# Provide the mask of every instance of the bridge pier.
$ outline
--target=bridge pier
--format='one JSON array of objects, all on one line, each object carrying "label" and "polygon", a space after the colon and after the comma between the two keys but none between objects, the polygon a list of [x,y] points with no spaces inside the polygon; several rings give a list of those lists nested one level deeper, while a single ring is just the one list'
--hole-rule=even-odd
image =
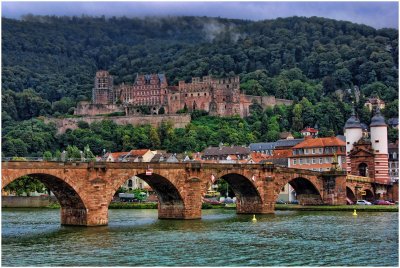
[{"label": "bridge pier", "polygon": [[61,225],[84,226],[102,226],[108,224],[108,208],[95,209],[75,208],[61,208]]},{"label": "bridge pier", "polygon": [[261,203],[254,201],[252,202],[248,200],[245,201],[247,202],[241,202],[240,200],[235,204],[237,205],[237,209],[236,210],[237,214],[273,214],[275,209],[275,205],[274,202],[268,202],[268,201],[261,204]]},{"label": "bridge pier", "polygon": [[200,219],[201,217],[202,198],[201,197],[202,188],[204,188],[201,183],[201,180],[197,178],[192,178],[185,181],[185,187],[181,190],[182,200],[174,200],[170,203],[166,202],[159,202],[158,217],[160,219]]}]

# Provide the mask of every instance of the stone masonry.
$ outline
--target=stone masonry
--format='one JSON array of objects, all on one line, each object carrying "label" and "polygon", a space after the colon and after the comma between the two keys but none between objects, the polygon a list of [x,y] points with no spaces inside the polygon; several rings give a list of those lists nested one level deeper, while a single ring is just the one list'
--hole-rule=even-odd
[{"label": "stone masonry", "polygon": [[12,161],[2,163],[2,188],[21,176],[28,175],[38,179],[42,182],[54,193],[61,205],[61,224],[68,225],[98,226],[108,224],[108,207],[118,188],[129,178],[135,175],[144,180],[155,190],[159,199],[158,212],[159,218],[176,219],[201,219],[201,211],[202,199],[211,185],[217,180],[222,178],[228,182],[237,197],[237,213],[248,213],[253,214],[274,213],[275,203],[282,188],[289,182],[294,188],[301,204],[329,204],[333,205],[346,203],[346,176],[343,172],[333,173],[323,173],[306,170],[277,167],[271,164],[225,164],[203,163],[152,163],[92,162],[88,163],[80,162],[44,162]]},{"label": "stone masonry", "polygon": [[225,116],[239,115],[243,117],[250,115],[250,106],[257,103],[264,108],[268,107],[272,107],[279,104],[284,105],[290,105],[293,101],[282,99],[277,99],[273,96],[256,96],[246,95],[240,91],[240,83],[239,76],[216,78],[210,76],[198,77],[192,77],[192,82],[179,81],[178,86],[169,86],[167,82],[165,74],[137,75],[135,82],[132,84],[127,84],[113,85],[113,77],[106,71],[102,70],[97,72],[94,81],[94,87],[92,91],[92,102],[79,102],[75,112],[76,115],[94,115],[125,111],[126,116],[134,116],[143,114],[143,107],[146,107],[148,113],[153,115],[160,114],[175,114],[179,111],[185,109],[190,112],[194,110],[203,110],[209,112],[210,115]]},{"label": "stone masonry", "polygon": [[103,116],[88,116],[76,118],[65,118],[61,119],[53,118],[46,118],[45,121],[46,124],[51,122],[56,124],[58,134],[64,133],[68,129],[74,130],[78,128],[78,122],[82,121],[86,122],[90,124],[94,122],[105,120],[111,120],[119,125],[125,125],[129,124],[136,125],[150,124],[150,125],[155,127],[159,127],[162,122],[171,122],[174,128],[183,128],[190,123],[190,115],[186,114],[178,114],[176,115],[142,115],[133,117],[121,116],[115,116],[111,117]]}]

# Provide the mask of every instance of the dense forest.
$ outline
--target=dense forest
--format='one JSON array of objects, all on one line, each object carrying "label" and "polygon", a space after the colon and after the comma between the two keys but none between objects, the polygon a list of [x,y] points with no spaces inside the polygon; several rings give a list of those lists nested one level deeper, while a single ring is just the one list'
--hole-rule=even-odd
[{"label": "dense forest", "polygon": [[[345,121],[350,115],[353,102],[357,114],[364,123],[368,124],[372,114],[363,106],[367,97],[379,97],[387,103],[383,113],[386,119],[398,116],[398,31],[394,29],[375,29],[368,26],[316,17],[308,18],[296,17],[259,21],[250,21],[200,17],[171,17],[155,18],[55,17],[26,15],[22,20],[2,19],[2,127],[3,156],[40,156],[46,151],[64,150],[68,145],[75,145],[82,149],[88,144],[96,155],[103,149],[114,151],[148,147],[165,149],[176,152],[199,151],[210,145],[216,145],[221,142],[228,144],[248,144],[252,142],[277,140],[281,131],[292,131],[296,135],[305,126],[319,126],[321,136],[342,134]],[[41,116],[69,116],[78,101],[90,99],[95,72],[100,69],[110,70],[116,84],[123,82],[132,83],[137,73],[165,73],[170,85],[176,85],[180,79],[189,81],[192,76],[212,75],[218,77],[240,74],[242,91],[256,95],[269,95],[294,100],[293,105],[263,110],[255,104],[250,117],[242,119],[237,117],[223,118],[210,117],[198,110],[192,115],[193,121],[184,129],[173,129],[168,124],[155,128],[148,126],[118,126],[109,121],[89,125],[81,124],[79,129],[57,136],[54,126],[43,124]],[[397,138],[397,131],[391,128],[389,134],[391,141]],[[354,86],[360,89],[360,98],[355,98]]]}]

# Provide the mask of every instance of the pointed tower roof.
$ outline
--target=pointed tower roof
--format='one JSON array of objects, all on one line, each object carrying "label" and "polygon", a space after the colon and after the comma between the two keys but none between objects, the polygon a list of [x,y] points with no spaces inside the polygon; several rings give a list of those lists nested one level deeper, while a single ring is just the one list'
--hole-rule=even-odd
[{"label": "pointed tower roof", "polygon": [[355,111],[353,106],[352,114],[351,117],[347,120],[344,127],[345,129],[356,128],[362,128],[359,120],[355,115]]},{"label": "pointed tower roof", "polygon": [[384,118],[381,114],[379,107],[377,107],[375,114],[372,118],[371,121],[370,127],[385,126],[387,126]]}]

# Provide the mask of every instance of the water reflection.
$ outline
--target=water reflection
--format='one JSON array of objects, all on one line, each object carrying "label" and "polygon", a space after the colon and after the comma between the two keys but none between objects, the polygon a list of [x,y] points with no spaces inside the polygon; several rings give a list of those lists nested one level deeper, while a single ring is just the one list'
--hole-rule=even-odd
[{"label": "water reflection", "polygon": [[6,266],[193,266],[363,266],[393,266],[398,264],[398,213],[361,213],[355,218],[348,212],[310,212],[280,211],[270,215],[257,215],[257,223],[251,221],[253,215],[236,215],[234,210],[204,210],[202,220],[158,220],[156,210],[111,210],[109,214],[109,225],[95,228],[59,226],[59,210],[2,210],[2,264]]}]

